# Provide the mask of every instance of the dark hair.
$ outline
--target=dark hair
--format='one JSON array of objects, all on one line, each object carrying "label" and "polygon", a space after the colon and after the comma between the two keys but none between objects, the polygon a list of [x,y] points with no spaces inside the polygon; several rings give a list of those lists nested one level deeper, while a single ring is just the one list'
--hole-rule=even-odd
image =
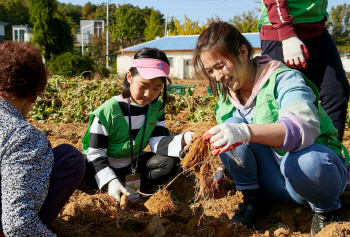
[{"label": "dark hair", "polygon": [[[170,66],[169,60],[164,52],[156,48],[150,48],[146,47],[141,49],[135,54],[133,59],[150,58],[161,60],[165,62]],[[131,96],[130,89],[130,85],[127,79],[127,75],[126,73],[125,78],[123,84],[122,94],[123,98],[128,98]],[[163,93],[162,104],[159,110],[163,110],[166,104],[167,98],[167,92],[166,77],[162,77],[163,85],[164,83]],[[131,67],[129,70],[131,74],[131,76],[135,76],[139,74],[139,73],[136,67]],[[159,96],[155,99],[150,103],[154,103],[158,100]]]},{"label": "dark hair", "polygon": [[[209,81],[209,85],[212,92],[214,96],[218,96],[218,89],[217,82],[212,79],[205,69],[200,59],[200,55],[205,51],[210,51],[215,52],[220,55],[229,60],[234,61],[239,55],[241,50],[241,46],[244,45],[247,47],[248,53],[248,59],[253,59],[254,49],[248,41],[234,26],[226,22],[219,21],[211,23],[207,29],[201,33],[198,38],[192,60],[192,64],[194,68],[194,72],[197,77],[202,78],[207,78]],[[223,86],[222,93],[225,99],[228,92],[227,88]]]},{"label": "dark hair", "polygon": [[29,43],[21,43],[14,41],[8,41],[0,45],[0,95],[11,96],[11,95],[20,98],[27,98],[38,94],[44,91],[48,80],[47,72],[43,63],[41,55],[38,49]]}]

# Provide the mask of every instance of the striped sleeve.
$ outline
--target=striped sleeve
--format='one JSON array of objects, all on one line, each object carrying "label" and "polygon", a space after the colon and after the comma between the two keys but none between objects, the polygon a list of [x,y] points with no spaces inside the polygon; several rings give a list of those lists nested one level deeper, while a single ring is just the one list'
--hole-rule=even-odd
[{"label": "striped sleeve", "polygon": [[117,177],[112,169],[109,164],[107,156],[108,142],[108,138],[109,134],[105,127],[101,123],[98,117],[94,117],[93,121],[90,127],[90,131],[89,146],[88,150],[87,157],[88,162],[92,162],[92,164],[95,170],[95,177],[99,190],[106,184],[113,179]]},{"label": "striped sleeve", "polygon": [[295,31],[293,27],[293,18],[289,13],[288,4],[287,0],[263,0],[265,7],[266,5],[267,11],[267,15],[269,20],[274,28],[277,29],[279,40],[280,41],[290,37],[296,35]]},{"label": "striped sleeve", "polygon": [[316,97],[311,88],[306,85],[305,81],[300,72],[294,70],[280,73],[276,78],[276,86],[275,90],[277,103],[280,107],[279,114],[279,120],[284,119],[288,119],[289,122],[294,124],[299,129],[301,140],[299,147],[294,147],[293,152],[299,151],[313,144],[315,140],[320,134],[320,123],[318,115],[318,110],[314,104]]},{"label": "striped sleeve", "polygon": [[182,138],[183,134],[176,135],[171,137],[168,129],[165,123],[165,118],[163,113],[160,118],[158,120],[153,131],[149,140],[150,147],[152,152],[162,155],[166,156],[179,157],[179,154],[182,149]]}]

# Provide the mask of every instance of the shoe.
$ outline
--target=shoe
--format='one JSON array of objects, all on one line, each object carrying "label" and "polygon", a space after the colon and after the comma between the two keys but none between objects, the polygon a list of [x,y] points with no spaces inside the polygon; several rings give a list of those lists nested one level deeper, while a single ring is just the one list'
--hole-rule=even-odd
[{"label": "shoe", "polygon": [[333,222],[341,222],[341,219],[338,213],[340,209],[339,209],[324,213],[315,213],[315,215],[313,217],[311,227],[311,237],[315,236],[321,229],[327,225],[332,223]]},{"label": "shoe", "polygon": [[271,204],[270,200],[261,188],[253,190],[242,190],[243,198],[243,203],[239,203],[239,209],[232,218],[230,221],[240,223],[245,226],[249,229],[253,229],[263,218],[267,216],[271,208]]}]

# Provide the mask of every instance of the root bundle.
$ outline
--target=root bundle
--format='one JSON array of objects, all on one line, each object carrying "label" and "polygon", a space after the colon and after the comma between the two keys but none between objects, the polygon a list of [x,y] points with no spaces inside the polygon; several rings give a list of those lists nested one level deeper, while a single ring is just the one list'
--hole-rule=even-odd
[{"label": "root bundle", "polygon": [[189,146],[189,150],[185,156],[181,161],[182,168],[189,169],[193,168],[197,181],[196,190],[197,188],[196,197],[197,199],[201,197],[204,198],[211,194],[209,193],[210,183],[210,179],[215,173],[215,169],[219,163],[219,159],[212,159],[214,158],[211,154],[209,147],[210,145],[202,139],[204,131],[197,133],[193,135],[193,142]]},{"label": "root bundle", "polygon": [[189,146],[184,148],[185,149],[189,149],[189,150],[185,156],[181,161],[181,163],[182,167],[187,168],[187,169],[192,167],[198,163],[203,161],[207,156],[208,150],[208,145],[202,140],[203,132],[199,132],[194,134],[192,138],[193,142],[187,145]]},{"label": "root bundle", "polygon": [[173,201],[169,192],[165,189],[159,191],[153,195],[146,201],[144,205],[148,209],[150,214],[156,214],[162,217],[170,215],[173,210],[175,210],[176,206]]}]

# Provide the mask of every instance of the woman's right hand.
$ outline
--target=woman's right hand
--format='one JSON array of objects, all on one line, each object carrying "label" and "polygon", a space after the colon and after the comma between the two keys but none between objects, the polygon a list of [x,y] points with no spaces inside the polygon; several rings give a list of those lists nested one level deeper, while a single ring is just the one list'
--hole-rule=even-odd
[{"label": "woman's right hand", "polygon": [[244,142],[248,142],[250,139],[250,132],[247,124],[243,123],[239,124],[224,123],[215,126],[203,134],[203,140],[211,142],[212,154],[217,155],[231,150],[240,145]]},{"label": "woman's right hand", "polygon": [[118,179],[113,179],[113,180],[109,182],[108,187],[108,194],[116,199],[117,203],[120,203],[121,193],[123,193],[127,195],[128,196],[130,196],[130,194],[126,189],[120,182]]}]

